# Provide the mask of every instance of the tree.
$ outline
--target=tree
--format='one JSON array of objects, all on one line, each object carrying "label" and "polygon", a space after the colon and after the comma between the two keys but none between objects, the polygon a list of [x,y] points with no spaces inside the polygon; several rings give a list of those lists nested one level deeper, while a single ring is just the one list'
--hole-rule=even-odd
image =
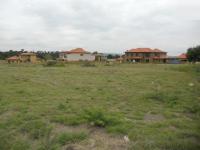
[{"label": "tree", "polygon": [[187,56],[189,61],[191,62],[195,62],[200,61],[200,45],[198,45],[198,46],[190,48],[187,50]]}]

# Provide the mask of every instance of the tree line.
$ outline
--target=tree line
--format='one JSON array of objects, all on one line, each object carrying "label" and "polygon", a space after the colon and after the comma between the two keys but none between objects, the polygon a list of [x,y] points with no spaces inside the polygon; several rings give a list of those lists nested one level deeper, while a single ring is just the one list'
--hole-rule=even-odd
[{"label": "tree line", "polygon": [[[36,51],[38,52],[34,52],[37,56],[38,58],[46,60],[57,60],[55,59],[59,57],[59,52],[57,51]],[[26,51],[22,49],[22,50],[19,51],[11,50],[3,52],[0,51],[0,60],[5,60],[6,58],[14,56],[19,55],[22,53],[28,52]]]},{"label": "tree line", "polygon": [[188,48],[187,53],[187,57],[190,62],[199,62],[200,60],[200,45],[194,47]]},{"label": "tree line", "polygon": [[[187,49],[187,57],[189,62],[195,62],[200,61],[200,45],[193,47]],[[46,60],[57,60],[55,59],[59,57],[59,51],[39,51],[35,52],[38,58]],[[9,57],[21,54],[21,53],[28,52],[26,51],[22,49],[23,50],[17,51],[11,50],[3,52],[0,51],[0,60],[4,60]],[[110,54],[106,57],[108,57],[108,59],[113,59],[121,57],[118,55],[114,55]]]}]

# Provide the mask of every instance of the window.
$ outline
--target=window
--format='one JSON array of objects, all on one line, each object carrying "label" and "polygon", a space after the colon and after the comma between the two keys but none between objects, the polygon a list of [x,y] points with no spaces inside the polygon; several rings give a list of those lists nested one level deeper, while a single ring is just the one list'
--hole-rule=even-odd
[{"label": "window", "polygon": [[145,56],[148,57],[151,55],[148,53],[146,53]]}]

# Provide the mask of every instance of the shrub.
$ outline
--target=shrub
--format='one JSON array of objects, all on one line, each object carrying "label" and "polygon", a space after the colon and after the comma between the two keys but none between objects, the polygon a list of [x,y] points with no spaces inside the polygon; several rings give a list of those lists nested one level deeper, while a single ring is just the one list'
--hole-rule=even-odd
[{"label": "shrub", "polygon": [[65,110],[66,108],[67,107],[63,104],[61,102],[58,106],[58,109],[61,110]]},{"label": "shrub", "polygon": [[75,133],[69,132],[67,133],[62,133],[58,138],[58,140],[59,144],[64,145],[70,143],[74,143],[79,142],[87,138],[88,135],[84,132]]},{"label": "shrub", "polygon": [[84,114],[83,118],[84,117],[89,124],[94,126],[101,127],[105,127],[107,126],[119,124],[121,120],[119,119],[121,118],[117,118],[117,116],[107,114],[103,111],[99,109],[91,109],[89,110],[85,110]]}]

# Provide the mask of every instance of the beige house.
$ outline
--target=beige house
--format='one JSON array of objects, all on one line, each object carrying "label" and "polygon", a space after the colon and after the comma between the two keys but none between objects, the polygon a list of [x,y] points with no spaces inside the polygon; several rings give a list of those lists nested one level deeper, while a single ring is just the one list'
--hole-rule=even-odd
[{"label": "beige house", "polygon": [[19,57],[22,63],[23,62],[27,62],[36,63],[37,59],[36,54],[34,53],[23,53],[19,55]]},{"label": "beige house", "polygon": [[8,63],[17,63],[21,62],[26,63],[26,62],[35,63],[37,62],[37,58],[35,53],[23,53],[19,54],[19,56],[14,56],[7,58]]},{"label": "beige house", "polygon": [[82,48],[75,48],[77,49],[73,49],[69,51],[64,51],[59,54],[59,59],[62,60],[71,62],[76,61],[95,61],[95,55],[87,51]]}]

